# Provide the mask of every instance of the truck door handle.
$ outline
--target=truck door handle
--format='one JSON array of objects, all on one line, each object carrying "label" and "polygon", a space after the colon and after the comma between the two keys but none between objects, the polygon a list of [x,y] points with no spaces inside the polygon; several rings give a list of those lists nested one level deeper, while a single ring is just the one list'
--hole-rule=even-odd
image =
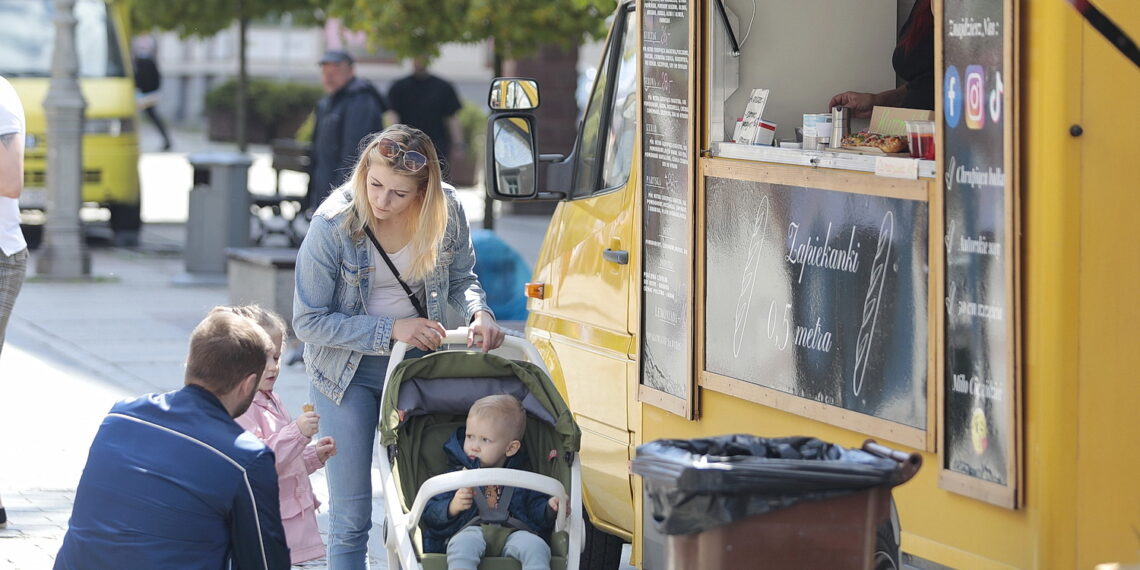
[{"label": "truck door handle", "polygon": [[622,265],[628,264],[629,260],[629,253],[625,250],[617,250],[606,248],[603,253],[603,258],[608,261]]}]

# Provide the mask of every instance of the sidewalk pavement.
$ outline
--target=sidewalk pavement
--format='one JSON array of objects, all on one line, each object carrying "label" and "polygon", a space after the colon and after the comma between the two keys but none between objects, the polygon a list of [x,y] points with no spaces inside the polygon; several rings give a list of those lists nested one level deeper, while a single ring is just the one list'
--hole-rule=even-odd
[{"label": "sidewalk pavement", "polygon": [[[91,441],[103,416],[116,400],[143,393],[178,389],[182,384],[184,359],[190,332],[211,307],[229,303],[226,285],[178,286],[175,277],[184,272],[185,208],[191,173],[185,153],[212,147],[199,134],[176,132],[174,148],[185,152],[147,153],[139,160],[144,194],[144,227],[139,248],[124,249],[96,242],[91,246],[92,278],[78,281],[47,281],[35,275],[36,252],[29,258],[29,275],[12,314],[0,364],[0,433],[8,434],[0,440],[0,496],[9,518],[8,527],[0,530],[0,568],[32,570],[50,568],[65,533],[73,499]],[[507,216],[499,220],[499,232],[532,266],[549,218],[545,216]],[[283,367],[276,389],[294,416],[307,400],[307,383],[302,364]],[[386,567],[379,522],[383,520],[383,503],[374,498],[374,524],[370,546],[373,568]],[[478,188],[460,191],[473,227],[479,227],[483,200]],[[251,172],[251,185],[265,183],[268,149],[254,147],[255,166]],[[322,470],[311,478],[319,499],[327,504],[327,487]],[[143,149],[157,148],[153,134],[144,130]],[[327,513],[317,516],[322,529],[327,528]]]}]

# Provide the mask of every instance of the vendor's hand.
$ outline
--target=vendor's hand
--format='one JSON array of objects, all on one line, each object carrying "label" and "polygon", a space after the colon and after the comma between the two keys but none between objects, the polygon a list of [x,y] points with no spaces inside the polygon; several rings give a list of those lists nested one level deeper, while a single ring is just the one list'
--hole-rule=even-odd
[{"label": "vendor's hand", "polygon": [[471,508],[473,504],[474,489],[470,487],[458,489],[449,504],[448,511],[449,517],[454,517],[463,512]]},{"label": "vendor's hand", "polygon": [[482,352],[487,352],[501,346],[504,338],[504,333],[495,320],[487,311],[478,311],[468,328],[467,341],[467,347],[469,348],[476,345],[480,345]]},{"label": "vendor's hand", "polygon": [[396,340],[404,342],[418,349],[428,351],[436,350],[442,343],[443,338],[446,334],[446,329],[438,322],[423,318],[396,319],[393,329],[392,335]]},{"label": "vendor's hand", "polygon": [[318,459],[322,465],[332,456],[336,455],[337,451],[336,445],[334,439],[326,436],[320,439],[316,444],[316,454]]},{"label": "vendor's hand", "polygon": [[317,433],[319,429],[319,415],[311,411],[304,412],[294,421],[302,435],[306,437],[311,437]]},{"label": "vendor's hand", "polygon": [[875,105],[874,94],[849,91],[832,96],[827,108],[830,109],[838,106],[851,108],[852,117],[859,118],[869,118]]}]

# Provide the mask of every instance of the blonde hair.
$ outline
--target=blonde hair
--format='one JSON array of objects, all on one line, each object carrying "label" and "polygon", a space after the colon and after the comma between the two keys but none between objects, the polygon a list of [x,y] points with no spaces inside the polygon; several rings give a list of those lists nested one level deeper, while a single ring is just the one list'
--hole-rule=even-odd
[{"label": "blonde hair", "polygon": [[275,333],[280,333],[283,339],[287,336],[287,330],[285,320],[274,312],[263,308],[255,303],[248,305],[227,307],[221,306],[215,308],[210,312],[223,311],[229,311],[252,320],[264,329],[271,336]]},{"label": "blonde hair", "polygon": [[469,417],[475,417],[491,421],[501,428],[514,440],[521,440],[525,434],[526,424],[526,413],[520,400],[511,395],[503,394],[482,397],[472,405],[468,413]]},{"label": "blonde hair", "polygon": [[[374,227],[378,221],[372,211],[367,198],[367,181],[368,171],[373,164],[385,164],[398,174],[406,176],[414,181],[418,190],[422,190],[419,215],[411,218],[409,225],[412,236],[410,241],[412,261],[406,277],[416,281],[423,280],[435,268],[439,245],[444,235],[447,221],[447,203],[443,191],[440,164],[436,150],[429,137],[419,129],[401,124],[395,124],[366,139],[363,149],[350,177],[345,185],[351,189],[351,198],[346,207],[348,211],[344,224],[355,239],[362,238],[364,227]],[[410,151],[419,152],[428,158],[426,165],[417,172],[411,172],[402,167],[403,157],[388,159],[379,153],[379,141],[386,138],[401,143]]]},{"label": "blonde hair", "polygon": [[191,333],[185,376],[187,385],[192,382],[202,384],[215,394],[224,395],[229,393],[251,374],[261,377],[269,356],[274,350],[269,335],[251,319],[231,311],[214,308]]}]

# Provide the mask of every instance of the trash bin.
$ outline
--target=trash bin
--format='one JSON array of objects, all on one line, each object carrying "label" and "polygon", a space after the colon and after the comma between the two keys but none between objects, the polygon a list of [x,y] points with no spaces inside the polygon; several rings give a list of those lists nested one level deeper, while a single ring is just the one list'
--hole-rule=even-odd
[{"label": "trash bin", "polygon": [[650,504],[646,505],[658,530],[668,537],[668,568],[869,568],[875,549],[877,527],[889,516],[891,488],[910,479],[921,465],[921,456],[894,451],[868,440],[861,449],[848,449],[809,437],[764,438],[747,435],[729,435],[691,440],[658,440],[639,447],[630,471],[642,477]]},{"label": "trash bin", "polygon": [[248,170],[253,160],[240,152],[198,152],[187,157],[193,169],[193,186],[190,192],[186,245],[184,256],[187,273],[202,273],[225,274],[227,261],[226,248],[245,247],[250,245],[251,213],[251,201],[247,185]]}]

